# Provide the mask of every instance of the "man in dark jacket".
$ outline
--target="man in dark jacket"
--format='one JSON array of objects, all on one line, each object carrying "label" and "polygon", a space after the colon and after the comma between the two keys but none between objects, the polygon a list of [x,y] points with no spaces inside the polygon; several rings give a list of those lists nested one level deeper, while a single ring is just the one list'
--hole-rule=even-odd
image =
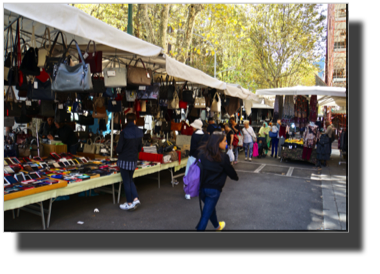
[{"label": "man in dark jacket", "polygon": [[54,123],[54,118],[52,117],[48,117],[46,121],[43,124],[42,123],[38,132],[39,136],[43,138],[47,138],[48,135],[53,135],[54,137],[55,132],[57,129]]},{"label": "man in dark jacket", "polygon": [[220,127],[216,124],[215,123],[214,119],[212,118],[211,117],[208,121],[209,124],[207,128],[207,132],[211,135],[214,131],[215,130],[219,128]]},{"label": "man in dark jacket", "polygon": [[120,205],[120,209],[131,211],[137,208],[141,204],[138,198],[137,190],[133,181],[133,175],[137,165],[138,155],[142,148],[143,131],[136,126],[136,115],[133,113],[128,113],[127,116],[127,123],[120,136],[116,151],[118,154],[118,159],[117,164],[120,169],[120,171],[123,181],[124,188],[126,195],[126,203]]},{"label": "man in dark jacket", "polygon": [[[56,129],[54,133],[58,140],[67,145],[67,151],[75,155],[77,151],[78,145],[79,147],[78,139],[73,130],[72,127],[64,123],[57,123],[55,120],[55,125]],[[54,140],[54,137],[51,132],[47,137],[51,140]]]}]

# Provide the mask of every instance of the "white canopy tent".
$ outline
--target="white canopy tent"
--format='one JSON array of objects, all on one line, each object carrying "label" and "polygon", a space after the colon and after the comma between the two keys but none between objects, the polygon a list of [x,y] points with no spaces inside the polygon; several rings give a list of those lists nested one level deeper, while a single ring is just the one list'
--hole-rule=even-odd
[{"label": "white canopy tent", "polygon": [[333,106],[346,107],[347,101],[346,102],[346,98],[342,97],[328,96],[318,96],[318,102],[319,106]]},{"label": "white canopy tent", "polygon": [[265,89],[257,90],[256,93],[258,95],[324,95],[340,97],[346,97],[346,90],[347,89],[338,87],[320,86],[296,86],[294,87],[279,88]]}]

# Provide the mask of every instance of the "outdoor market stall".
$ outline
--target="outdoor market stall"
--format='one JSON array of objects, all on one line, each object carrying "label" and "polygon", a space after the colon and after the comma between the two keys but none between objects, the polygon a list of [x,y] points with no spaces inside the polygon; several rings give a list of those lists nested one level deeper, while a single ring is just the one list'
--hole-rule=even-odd
[{"label": "outdoor market stall", "polygon": [[[345,88],[330,87],[324,86],[314,86],[310,87],[296,86],[297,87],[278,88],[257,90],[256,94],[261,95],[269,95],[276,96],[274,110],[274,115],[273,120],[281,119],[281,125],[279,133],[282,147],[281,152],[281,160],[288,159],[306,161],[315,164],[317,163],[317,157],[316,146],[320,138],[321,133],[324,129],[323,125],[320,120],[317,120],[318,106],[318,102],[329,103],[332,101],[328,97],[332,96],[341,102],[345,100],[346,94]],[[318,100],[318,96],[322,97],[322,100]]]}]

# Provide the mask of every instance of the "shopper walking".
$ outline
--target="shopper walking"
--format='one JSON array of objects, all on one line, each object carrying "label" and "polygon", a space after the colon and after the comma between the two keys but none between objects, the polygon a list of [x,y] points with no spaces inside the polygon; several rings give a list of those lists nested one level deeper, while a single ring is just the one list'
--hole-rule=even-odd
[{"label": "shopper walking", "polygon": [[224,133],[220,131],[215,131],[210,137],[207,143],[200,148],[200,154],[199,154],[202,167],[200,182],[200,198],[204,204],[200,220],[196,228],[197,230],[202,231],[206,229],[209,219],[216,230],[223,230],[225,226],[225,222],[223,221],[219,222],[216,214],[216,207],[221,193],[226,181],[227,176],[236,181],[239,179],[236,172],[230,163],[228,155],[221,152],[226,147],[227,139]]},{"label": "shopper walking", "polygon": [[278,136],[279,130],[276,125],[272,125],[271,130],[271,132],[276,134],[276,137],[273,137],[271,138],[272,146],[271,152],[271,156],[272,158],[275,151],[275,158],[277,158],[277,154],[278,144],[279,141]]},{"label": "shopper walking", "polygon": [[119,141],[116,150],[118,154],[118,158],[117,165],[120,169],[120,171],[123,181],[124,189],[126,196],[126,203],[120,205],[120,209],[131,211],[137,208],[141,204],[139,200],[137,191],[135,185],[133,181],[133,176],[137,163],[138,158],[138,154],[141,150],[142,144],[143,131],[136,126],[136,115],[133,113],[127,113],[127,123],[120,135]]},{"label": "shopper walking", "polygon": [[331,157],[332,147],[332,143],[335,139],[335,128],[333,124],[331,122],[327,121],[326,123],[327,129],[326,128],[326,133],[328,136],[330,140],[330,155]]},{"label": "shopper walking", "polygon": [[238,147],[235,147],[232,145],[235,133],[230,127],[229,124],[225,124],[224,128],[225,128],[227,142],[228,148],[228,150],[232,150],[234,154],[234,158],[235,158],[233,162],[235,164],[237,164],[238,156]]},{"label": "shopper walking", "polygon": [[255,141],[256,143],[256,136],[251,126],[249,126],[249,122],[250,121],[246,120],[244,122],[244,128],[242,129],[243,137],[244,135],[243,145],[245,152],[245,160],[247,160],[247,157],[249,157],[249,161],[252,161],[253,145]]},{"label": "shopper walking", "polygon": [[202,130],[203,124],[204,123],[200,120],[202,119],[197,119],[192,123],[189,125],[193,127],[194,131],[191,138],[190,145],[190,149],[189,156],[185,172],[185,176],[186,176],[190,167],[195,161],[198,156],[198,150],[200,146],[206,143],[210,135],[206,132]]},{"label": "shopper walking", "polygon": [[260,137],[257,139],[262,141],[262,147],[265,148],[265,154],[267,154],[268,150],[268,145],[267,145],[269,137],[269,128],[266,122],[264,122],[262,127],[260,128],[259,132],[259,136]]}]

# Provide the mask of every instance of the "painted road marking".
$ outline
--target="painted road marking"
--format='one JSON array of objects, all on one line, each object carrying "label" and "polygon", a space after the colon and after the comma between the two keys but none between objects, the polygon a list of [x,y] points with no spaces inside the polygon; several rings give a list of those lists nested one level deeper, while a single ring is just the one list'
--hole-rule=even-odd
[{"label": "painted road marking", "polygon": [[263,164],[259,166],[254,172],[255,173],[259,173],[266,165],[267,164]]},{"label": "painted road marking", "polygon": [[294,172],[294,167],[290,167],[286,175],[287,176],[292,176],[293,170]]}]

